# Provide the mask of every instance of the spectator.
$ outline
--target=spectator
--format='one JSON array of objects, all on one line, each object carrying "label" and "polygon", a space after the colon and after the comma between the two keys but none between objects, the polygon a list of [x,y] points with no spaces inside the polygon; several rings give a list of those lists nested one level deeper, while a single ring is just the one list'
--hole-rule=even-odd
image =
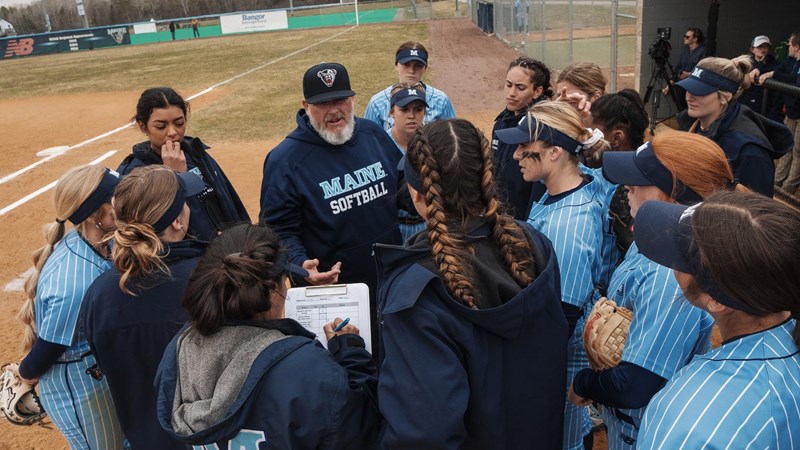
[{"label": "spectator", "polygon": [[702,59],[689,77],[676,84],[687,90],[688,109],[677,116],[680,129],[698,133],[714,140],[725,152],[735,176],[744,186],[771,198],[774,188],[774,160],[791,150],[793,144],[791,133],[783,124],[772,121],[752,111],[747,107],[735,101],[744,89],[749,88],[750,59],[744,55],[733,60],[711,57]]},{"label": "spectator", "polygon": [[191,24],[193,33],[193,37],[196,38],[200,37],[199,28],[199,21],[195,18],[191,19]]},{"label": "spectator", "polygon": [[380,409],[386,423],[380,447],[390,449],[512,449],[537,448],[549,449],[560,448],[566,371],[567,324],[561,311],[557,262],[549,241],[525,223],[517,222],[499,210],[493,183],[491,149],[480,131],[464,119],[439,120],[422,127],[410,144],[404,162],[406,178],[415,207],[427,222],[427,232],[414,235],[404,247],[376,245],[376,257],[381,268],[381,341],[384,348],[379,383]]},{"label": "spectator", "polygon": [[[776,170],[775,183],[790,193],[800,191],[800,99],[795,95],[784,93],[782,97],[782,103],[786,110],[786,117],[784,122],[791,132],[794,138],[793,150],[779,159]],[[768,79],[773,77],[778,81],[800,85],[800,32],[795,32],[789,37],[788,58],[776,67],[773,72],[764,73],[758,78],[761,84]]]},{"label": "spectator", "polygon": [[681,111],[687,108],[685,96],[685,91],[681,86],[675,87],[675,83],[688,77],[691,73],[699,61],[705,57],[706,49],[704,44],[705,38],[702,31],[698,28],[688,28],[683,37],[684,48],[679,56],[678,62],[674,67],[674,76],[670,81],[670,85],[664,87],[662,91],[665,96],[670,94],[670,89],[674,89],[675,93],[674,97],[678,103],[678,109]]},{"label": "spectator", "polygon": [[169,25],[169,29],[171,34],[171,39],[174,41],[176,39],[175,34],[177,25],[175,21],[170,21]]},{"label": "spectator", "polygon": [[[266,156],[263,172],[260,220],[270,225],[280,239],[292,262],[308,270],[309,275],[304,282],[313,285],[337,283],[367,283],[373,301],[377,286],[377,274],[371,248],[376,243],[401,244],[401,238],[398,226],[398,180],[397,165],[403,155],[387,133],[373,122],[354,117],[354,94],[346,67],[336,63],[323,63],[307,69],[303,79],[303,108],[296,114],[297,128]],[[372,333],[377,334],[377,323],[373,322]]]},{"label": "spectator", "polygon": [[777,65],[777,62],[774,56],[770,51],[772,47],[770,40],[767,36],[760,35],[754,38],[749,49],[751,68],[749,75],[751,83],[750,87],[741,93],[737,101],[748,106],[753,111],[777,121],[784,121],[779,106],[780,93],[776,91],[769,91],[766,110],[767,111],[763,111],[763,99],[764,91],[760,84],[760,75],[765,73],[772,72]]},{"label": "spectator", "polygon": [[185,444],[200,448],[235,449],[373,449],[376,444],[379,420],[376,402],[377,370],[355,325],[346,325],[339,331],[332,330],[343,321],[339,317],[324,326],[329,350],[324,349],[311,333],[294,320],[283,318],[288,270],[302,276],[302,269],[290,264],[277,236],[265,225],[239,224],[229,229],[212,243],[192,274],[182,303],[191,318],[190,324],[172,340],[163,357],[156,380],[159,393],[158,417],[162,427]]},{"label": "spectator", "polygon": [[[400,45],[396,52],[395,59],[395,67],[400,83],[421,83],[428,67],[429,52],[421,43],[410,41]],[[455,118],[455,112],[452,104],[446,93],[429,85],[424,85],[426,90],[426,101],[427,105],[423,125],[437,119]],[[386,130],[390,130],[393,125],[393,120],[389,115],[392,85],[372,97],[368,103],[363,117],[380,125]]]},{"label": "spectator", "polygon": [[135,119],[139,128],[146,136],[148,140],[133,146],[132,153],[123,160],[117,170],[124,175],[138,167],[157,164],[165,166],[177,172],[192,172],[201,177],[206,188],[199,194],[186,200],[191,212],[188,233],[199,240],[211,241],[223,229],[234,223],[250,222],[250,217],[232,184],[215,160],[208,152],[209,147],[198,138],[185,135],[189,112],[189,105],[179,94],[169,87],[146,89],[141,95],[137,104]]}]

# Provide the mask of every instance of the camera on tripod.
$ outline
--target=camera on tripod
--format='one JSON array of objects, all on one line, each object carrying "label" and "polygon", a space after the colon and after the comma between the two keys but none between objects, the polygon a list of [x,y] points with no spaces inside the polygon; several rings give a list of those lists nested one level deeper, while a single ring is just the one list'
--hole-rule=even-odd
[{"label": "camera on tripod", "polygon": [[655,61],[657,65],[662,66],[668,61],[670,55],[671,47],[669,40],[671,36],[671,27],[657,28],[657,40],[648,48],[648,55]]}]

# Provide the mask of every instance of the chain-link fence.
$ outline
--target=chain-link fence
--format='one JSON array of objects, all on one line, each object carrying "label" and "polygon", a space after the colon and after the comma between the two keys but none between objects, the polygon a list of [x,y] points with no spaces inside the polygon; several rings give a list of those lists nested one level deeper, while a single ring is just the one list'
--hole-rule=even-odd
[{"label": "chain-link fence", "polygon": [[[472,18],[486,33],[493,33],[500,39],[522,52],[545,63],[556,71],[575,61],[592,61],[616,75],[611,81],[610,90],[616,90],[617,84],[627,88],[633,85],[633,69],[636,49],[635,28],[636,0],[601,1],[583,0],[496,0],[492,2],[482,0],[472,3]],[[612,62],[613,50],[616,50],[616,66]]]}]

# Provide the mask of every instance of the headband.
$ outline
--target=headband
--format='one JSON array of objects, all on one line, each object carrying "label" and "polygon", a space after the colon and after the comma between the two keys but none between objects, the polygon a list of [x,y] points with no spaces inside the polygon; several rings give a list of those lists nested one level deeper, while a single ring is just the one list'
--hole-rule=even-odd
[{"label": "headband", "polygon": [[205,186],[201,178],[192,172],[184,172],[182,173],[174,173],[178,181],[178,188],[169,207],[159,219],[152,226],[154,230],[157,234],[165,230],[179,215],[182,210],[187,198],[202,192]]},{"label": "headband", "polygon": [[[82,222],[90,216],[104,204],[111,200],[114,190],[119,180],[119,173],[108,169],[106,169],[98,186],[89,196],[67,219],[75,225]],[[64,220],[57,219],[57,222],[63,224]]]}]

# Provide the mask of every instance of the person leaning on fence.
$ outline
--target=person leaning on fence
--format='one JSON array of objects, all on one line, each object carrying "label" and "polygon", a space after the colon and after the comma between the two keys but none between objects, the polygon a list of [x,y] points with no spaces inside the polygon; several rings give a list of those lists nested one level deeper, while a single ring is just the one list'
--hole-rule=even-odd
[{"label": "person leaning on fence", "polygon": [[411,196],[420,215],[426,219],[427,231],[414,235],[403,247],[376,245],[375,256],[381,269],[379,298],[382,354],[378,393],[385,424],[380,448],[431,449],[557,449],[561,447],[566,369],[567,324],[561,309],[558,266],[551,244],[541,233],[501,212],[493,183],[491,147],[481,132],[464,119],[437,120],[420,128],[409,146],[403,164]]},{"label": "person leaning on fence", "polygon": [[[775,176],[775,184],[791,194],[800,191],[800,97],[791,93],[782,93],[782,103],[786,113],[784,123],[792,133],[794,140],[793,150],[778,160]],[[788,58],[776,67],[774,71],[760,74],[759,83],[763,84],[767,79],[771,78],[784,83],[789,83],[800,87],[800,32],[794,32],[788,40]]]},{"label": "person leaning on fence", "polygon": [[551,71],[543,62],[527,57],[520,57],[510,63],[504,83],[505,109],[496,116],[492,132],[492,146],[494,162],[494,173],[499,197],[511,215],[518,220],[527,220],[532,202],[540,198],[545,189],[544,184],[527,182],[520,173],[519,164],[512,158],[517,146],[503,143],[496,136],[497,130],[515,127],[532,105],[552,98],[554,94],[550,83]]},{"label": "person leaning on fence", "polygon": [[735,176],[744,186],[769,197],[773,196],[775,168],[773,161],[790,151],[793,145],[792,133],[782,124],[763,117],[736,101],[741,92],[750,86],[749,73],[750,69],[749,56],[743,55],[732,60],[713,57],[702,59],[689,77],[676,84],[686,90],[688,109],[676,116],[681,130],[697,133],[715,140],[725,152]]},{"label": "person leaning on fence", "polygon": [[703,355],[699,355],[676,375],[654,396],[645,412],[639,435],[639,448],[654,449],[697,448],[796,448],[800,438],[800,331],[796,318],[800,312],[800,257],[800,211],[790,206],[754,193],[722,191],[706,198],[702,204],[692,207],[652,201],[643,204],[637,216],[635,239],[642,253],[651,260],[671,268],[689,303],[711,314],[720,332],[723,345]]},{"label": "person leaning on fence", "polygon": [[773,72],[778,63],[775,57],[771,52],[772,46],[770,39],[764,35],[759,35],[754,38],[749,48],[749,53],[751,68],[749,75],[751,83],[749,88],[742,92],[737,101],[748,106],[752,110],[769,118],[778,121],[783,121],[783,115],[780,109],[780,93],[776,91],[769,91],[767,99],[766,108],[762,114],[764,90],[760,83],[760,75],[764,73]]},{"label": "person leaning on fence", "polygon": [[[427,70],[429,54],[427,49],[419,42],[409,41],[400,45],[395,54],[395,67],[400,83],[420,83]],[[456,116],[452,103],[446,93],[429,85],[425,85],[427,107],[423,122],[425,124],[437,119],[455,118]],[[387,131],[393,127],[393,120],[389,115],[392,85],[372,96],[364,112],[364,118],[372,121],[380,125]]]},{"label": "person leaning on fence", "polygon": [[[367,283],[373,300],[377,287],[377,274],[372,255],[372,246],[376,243],[401,244],[398,220],[398,163],[403,155],[387,133],[373,122],[354,116],[354,95],[346,68],[340,64],[325,62],[309,68],[304,74],[302,108],[296,114],[297,128],[265,157],[260,202],[260,221],[268,224],[279,237],[292,262],[305,268],[311,274],[303,280],[295,280],[304,284]],[[372,332],[377,336],[377,323],[373,323]]]}]

